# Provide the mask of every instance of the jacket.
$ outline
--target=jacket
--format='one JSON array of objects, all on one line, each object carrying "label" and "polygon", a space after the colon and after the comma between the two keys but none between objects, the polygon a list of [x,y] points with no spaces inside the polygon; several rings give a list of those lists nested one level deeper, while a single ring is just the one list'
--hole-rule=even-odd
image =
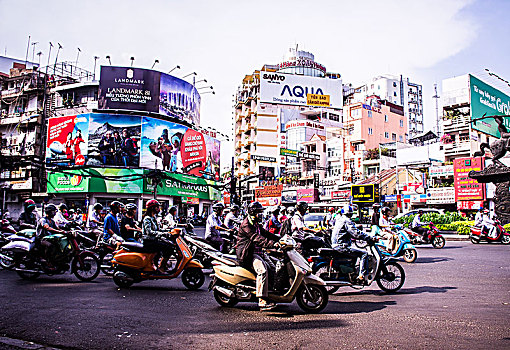
[{"label": "jacket", "polygon": [[364,240],[370,239],[370,237],[357,229],[353,221],[349,217],[343,216],[337,219],[332,234],[332,247],[335,249],[343,249],[348,248],[351,244],[352,238]]},{"label": "jacket", "polygon": [[242,222],[238,232],[236,251],[237,258],[241,266],[246,267],[251,267],[252,264],[255,247],[266,248],[272,248],[279,239],[277,235],[272,234],[266,230],[258,223],[254,223],[248,215]]}]

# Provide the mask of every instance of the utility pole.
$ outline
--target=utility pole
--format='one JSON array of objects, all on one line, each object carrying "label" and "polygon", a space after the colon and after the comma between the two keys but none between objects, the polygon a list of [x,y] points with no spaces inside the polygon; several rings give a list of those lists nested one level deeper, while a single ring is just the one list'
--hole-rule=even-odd
[{"label": "utility pole", "polygon": [[440,97],[437,92],[437,84],[434,84],[434,87],[435,95],[431,97],[435,99],[436,107],[436,124],[437,136],[439,137],[440,130],[439,127],[439,121],[438,104],[438,100]]}]

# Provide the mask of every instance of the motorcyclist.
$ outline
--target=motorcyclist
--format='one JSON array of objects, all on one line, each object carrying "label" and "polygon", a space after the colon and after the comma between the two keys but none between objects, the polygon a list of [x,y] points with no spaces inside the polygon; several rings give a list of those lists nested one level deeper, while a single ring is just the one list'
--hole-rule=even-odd
[{"label": "motorcyclist", "polygon": [[174,250],[173,244],[166,240],[162,239],[162,238],[169,233],[161,230],[160,226],[157,220],[157,216],[161,209],[160,203],[157,200],[153,199],[147,202],[146,207],[146,214],[142,223],[142,234],[143,244],[146,248],[161,252],[163,257],[158,268],[158,273],[167,273],[166,269],[168,261]]},{"label": "motorcyclist", "polygon": [[24,203],[24,211],[20,214],[19,219],[19,223],[20,229],[35,229],[37,225],[37,218],[35,214],[34,213],[36,206],[35,202],[31,199],[27,199]]},{"label": "motorcyclist", "polygon": [[92,213],[90,215],[88,220],[88,224],[89,232],[93,233],[96,237],[98,237],[103,234],[103,229],[104,219],[101,215],[101,211],[103,210],[103,206],[99,203],[95,203],[97,204],[94,204]]},{"label": "motorcyclist", "polygon": [[178,222],[176,218],[177,211],[177,207],[173,206],[169,209],[169,210],[168,214],[164,217],[166,218],[164,219],[169,230],[171,230],[178,226]]},{"label": "motorcyclist", "polygon": [[71,221],[66,218],[67,212],[68,209],[66,204],[63,203],[59,205],[58,211],[55,216],[54,219],[56,224],[59,229],[64,229],[69,228],[70,224],[71,226]]},{"label": "motorcyclist", "polygon": [[54,204],[48,204],[44,209],[45,215],[37,222],[36,231],[36,236],[35,243],[36,247],[40,247],[42,251],[41,255],[44,259],[48,260],[52,255],[53,245],[48,241],[41,240],[46,236],[53,234],[63,234],[66,232],[58,228],[54,218],[58,210]]},{"label": "motorcyclist", "polygon": [[427,234],[428,229],[422,226],[428,225],[428,223],[424,222],[421,221],[421,217],[424,213],[423,210],[419,210],[417,214],[415,216],[412,222],[411,226],[411,230],[419,234],[424,242],[428,241],[427,240],[426,234]]},{"label": "motorcyclist", "polygon": [[386,249],[391,253],[394,253],[395,249],[396,242],[394,234],[390,231],[391,223],[390,212],[390,208],[384,207],[381,211],[382,215],[379,219],[379,224],[377,225],[381,228],[380,235],[388,242],[385,242]]},{"label": "motorcyclist", "polygon": [[351,206],[347,205],[341,209],[342,216],[337,219],[332,234],[332,248],[348,256],[354,257],[358,259],[358,274],[357,278],[360,282],[363,281],[366,273],[366,263],[368,255],[367,251],[353,247],[352,244],[352,238],[360,240],[364,240],[370,243],[374,241],[371,237],[358,230],[352,220],[353,210]]},{"label": "motorcyclist", "polygon": [[380,216],[380,204],[376,203],[371,207],[373,208],[373,212],[371,220],[371,225],[374,226],[379,226]]},{"label": "motorcyclist", "polygon": [[118,249],[125,240],[121,236],[120,226],[117,215],[122,211],[123,205],[120,201],[113,201],[110,205],[110,211],[106,217],[104,222],[103,235],[103,240],[108,244],[114,246]]},{"label": "motorcyclist", "polygon": [[495,222],[490,216],[490,212],[488,209],[484,209],[482,215],[482,232],[486,234],[487,234],[487,236],[491,238],[495,238],[497,235],[496,229]]},{"label": "motorcyclist", "polygon": [[479,211],[476,213],[474,221],[474,226],[480,228],[482,227],[483,217],[483,209],[484,208],[480,207]]},{"label": "motorcyclist", "polygon": [[221,215],[224,209],[223,204],[219,203],[215,203],[212,208],[212,212],[207,219],[206,223],[205,238],[212,246],[224,253],[226,248],[225,241],[221,235],[221,231],[232,232],[234,231],[226,227],[221,223]]},{"label": "motorcyclist", "polygon": [[271,209],[271,216],[267,222],[267,228],[266,228],[270,233],[278,235],[280,231],[282,224],[279,219],[279,215],[280,209],[279,207],[275,207]]},{"label": "motorcyclist", "polygon": [[306,213],[308,209],[308,204],[305,202],[299,202],[296,206],[296,211],[292,218],[291,225],[292,237],[299,241],[303,241],[306,237],[308,232],[310,234],[314,234],[317,232],[314,230],[309,228],[305,225],[303,217]]},{"label": "motorcyclist", "polygon": [[325,226],[329,228],[329,227],[334,226],[333,216],[335,209],[332,207],[331,206],[328,210],[328,213],[327,213],[325,218],[324,221]]},{"label": "motorcyclist", "polygon": [[230,211],[226,216],[224,220],[224,226],[230,229],[235,229],[235,227],[240,225],[242,221],[239,218],[240,207],[236,204],[235,204],[231,206]]},{"label": "motorcyclist", "polygon": [[280,238],[265,230],[261,225],[264,208],[259,202],[253,202],[248,205],[248,215],[243,221],[238,232],[238,241],[236,251],[237,258],[241,266],[256,273],[256,295],[259,299],[259,306],[261,310],[271,310],[277,305],[266,300],[269,288],[269,273],[275,270],[274,264],[267,256],[262,249],[267,249],[274,248]]},{"label": "motorcyclist", "polygon": [[125,206],[126,211],[121,220],[120,224],[120,228],[121,236],[125,241],[130,242],[137,242],[137,237],[141,234],[142,230],[137,224],[135,220],[136,210],[137,212],[137,207],[134,203],[130,203]]}]

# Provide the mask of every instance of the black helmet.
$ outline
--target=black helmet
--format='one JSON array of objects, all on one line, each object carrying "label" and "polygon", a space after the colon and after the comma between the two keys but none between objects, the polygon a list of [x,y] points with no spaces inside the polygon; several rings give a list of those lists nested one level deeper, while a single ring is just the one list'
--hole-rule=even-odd
[{"label": "black helmet", "polygon": [[239,205],[235,204],[231,206],[231,211],[235,211],[240,209]]},{"label": "black helmet", "polygon": [[212,206],[212,210],[216,212],[220,212],[224,210],[224,205],[221,203],[217,203]]},{"label": "black helmet", "polygon": [[308,203],[304,202],[298,202],[296,206],[296,210],[298,210],[300,212],[304,211],[305,213],[308,208]]},{"label": "black helmet", "polygon": [[46,205],[44,210],[46,214],[47,213],[54,212],[55,214],[58,210],[57,207],[53,204],[50,204]]},{"label": "black helmet", "polygon": [[290,206],[292,207],[287,208],[287,213],[290,215],[288,216],[292,216],[295,214],[296,208],[294,206]]},{"label": "black helmet", "polygon": [[76,211],[77,214],[81,214],[82,212],[81,208],[77,208]]},{"label": "black helmet", "polygon": [[130,203],[126,205],[126,210],[128,211],[137,210],[137,206],[135,204],[131,203]]},{"label": "black helmet", "polygon": [[93,209],[96,210],[101,210],[103,209],[103,205],[99,203],[95,203],[97,204],[94,204]]},{"label": "black helmet", "polygon": [[383,214],[386,214],[390,212],[390,208],[388,207],[383,207],[385,208],[381,208],[383,209],[381,210]]},{"label": "black helmet", "polygon": [[280,207],[276,206],[270,209],[271,213],[276,214],[278,214],[280,211]]},{"label": "black helmet", "polygon": [[68,209],[66,204],[63,203],[59,205],[59,210],[63,210],[66,209],[67,210]]},{"label": "black helmet", "polygon": [[247,210],[248,210],[248,214],[253,216],[257,214],[261,213],[264,211],[264,207],[257,201],[256,201],[249,204]]},{"label": "black helmet", "polygon": [[169,208],[169,213],[176,212],[177,212],[177,207],[173,206]]},{"label": "black helmet", "polygon": [[119,210],[125,206],[119,201],[113,201],[112,203],[111,201],[110,208],[114,208],[113,207],[120,209]]}]

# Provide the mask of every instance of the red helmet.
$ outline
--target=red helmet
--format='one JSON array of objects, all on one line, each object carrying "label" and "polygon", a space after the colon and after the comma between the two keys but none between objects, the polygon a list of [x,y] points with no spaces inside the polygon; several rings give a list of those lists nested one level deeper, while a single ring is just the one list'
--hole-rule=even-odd
[{"label": "red helmet", "polygon": [[329,210],[329,212],[334,212],[335,211],[334,207],[330,207]]},{"label": "red helmet", "polygon": [[155,199],[151,199],[153,200],[149,200],[146,204],[146,209],[149,209],[153,207],[160,206],[160,203]]},{"label": "red helmet", "polygon": [[36,204],[35,203],[32,199],[27,199],[26,201],[25,199],[24,205],[25,209],[31,208],[31,207],[35,208]]}]

